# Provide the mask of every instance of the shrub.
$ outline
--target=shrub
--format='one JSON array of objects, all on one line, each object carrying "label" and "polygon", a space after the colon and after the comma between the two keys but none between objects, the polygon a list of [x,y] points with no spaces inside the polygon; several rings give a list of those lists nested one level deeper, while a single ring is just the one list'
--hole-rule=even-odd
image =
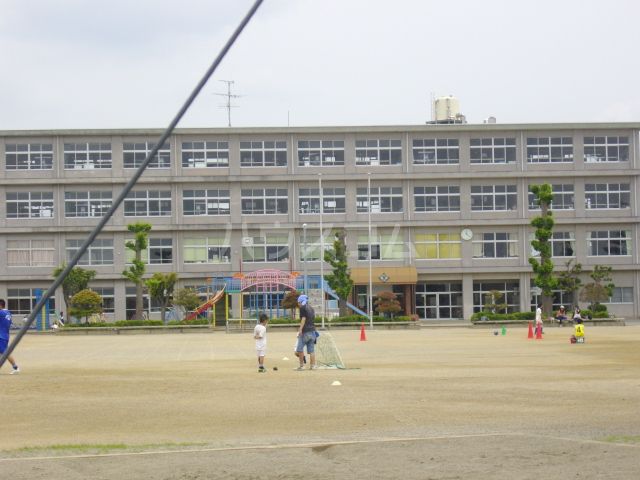
[{"label": "shrub", "polygon": [[535,319],[535,312],[516,312],[504,314],[483,311],[474,313],[471,317],[471,321],[480,321],[482,317],[486,317],[486,320],[492,321],[511,320],[531,320]]}]

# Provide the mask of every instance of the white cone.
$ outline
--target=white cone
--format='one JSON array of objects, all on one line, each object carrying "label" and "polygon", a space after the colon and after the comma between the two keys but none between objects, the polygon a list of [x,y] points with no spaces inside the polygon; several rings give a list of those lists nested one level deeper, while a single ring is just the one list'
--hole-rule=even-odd
[{"label": "white cone", "polygon": [[335,386],[340,386],[342,385],[341,382],[336,380],[337,381],[335,381],[330,385]]}]

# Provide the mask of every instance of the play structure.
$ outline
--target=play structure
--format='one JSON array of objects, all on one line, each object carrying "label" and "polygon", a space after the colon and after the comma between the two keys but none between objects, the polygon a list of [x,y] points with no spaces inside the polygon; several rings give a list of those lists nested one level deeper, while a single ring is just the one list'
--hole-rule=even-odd
[{"label": "play structure", "polygon": [[[237,273],[230,277],[213,277],[208,280],[209,284],[200,288],[214,293],[201,305],[187,315],[186,320],[191,320],[212,310],[216,325],[216,305],[224,299],[224,319],[227,324],[230,318],[230,297],[238,298],[240,307],[236,309],[241,320],[257,319],[260,312],[265,312],[272,318],[287,316],[291,313],[280,306],[287,291],[295,290],[303,293],[305,285],[304,277],[297,272],[289,272],[272,269],[264,269],[245,273]],[[326,297],[338,299],[337,295],[319,275],[308,276],[307,283],[308,289],[319,292]],[[347,302],[348,307],[357,314],[368,316],[365,312]]]}]

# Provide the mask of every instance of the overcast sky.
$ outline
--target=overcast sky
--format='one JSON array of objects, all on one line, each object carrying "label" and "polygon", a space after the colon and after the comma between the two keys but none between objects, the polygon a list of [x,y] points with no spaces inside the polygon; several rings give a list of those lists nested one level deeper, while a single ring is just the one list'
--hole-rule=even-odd
[{"label": "overcast sky", "polygon": [[[491,115],[501,123],[640,121],[640,26],[640,0],[538,0],[534,2],[502,0],[266,0],[182,122],[181,127],[226,127],[225,99],[214,93],[227,91],[223,80],[234,80],[233,92],[243,96],[233,101],[232,126],[292,126],[421,124],[430,119],[430,95],[456,95],[469,122],[478,124]],[[251,0],[0,0],[0,129],[166,127],[254,1]]]}]

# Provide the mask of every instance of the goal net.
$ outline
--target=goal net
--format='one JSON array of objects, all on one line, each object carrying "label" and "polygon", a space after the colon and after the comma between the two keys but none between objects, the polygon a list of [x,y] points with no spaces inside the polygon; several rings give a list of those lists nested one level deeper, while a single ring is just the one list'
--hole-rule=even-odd
[{"label": "goal net", "polygon": [[323,368],[327,368],[342,369],[346,368],[341,357],[333,338],[330,333],[323,330],[317,340],[315,347],[317,365]]}]

